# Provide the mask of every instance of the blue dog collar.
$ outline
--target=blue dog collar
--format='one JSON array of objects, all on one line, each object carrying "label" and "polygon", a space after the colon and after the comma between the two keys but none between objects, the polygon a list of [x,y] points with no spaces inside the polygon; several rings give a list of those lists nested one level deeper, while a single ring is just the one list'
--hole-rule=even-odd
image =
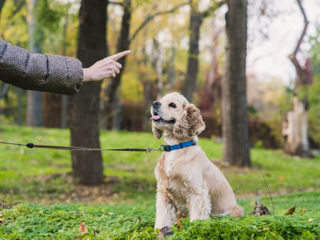
[{"label": "blue dog collar", "polygon": [[163,151],[168,152],[172,151],[173,150],[183,149],[184,148],[196,145],[196,142],[192,140],[190,141],[184,142],[174,145],[162,145],[163,149]]}]

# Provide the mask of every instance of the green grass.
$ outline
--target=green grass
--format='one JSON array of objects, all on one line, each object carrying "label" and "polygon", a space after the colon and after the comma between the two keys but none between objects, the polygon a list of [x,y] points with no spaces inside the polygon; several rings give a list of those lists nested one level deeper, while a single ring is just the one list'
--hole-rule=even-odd
[{"label": "green grass", "polygon": [[[160,153],[103,152],[105,183],[98,187],[85,187],[74,184],[70,176],[71,168],[70,152],[44,149],[30,149],[14,146],[0,145],[0,203],[14,207],[0,211],[0,238],[1,239],[152,239],[158,234],[153,229],[155,209],[155,179],[153,171]],[[320,214],[320,157],[305,159],[284,155],[281,150],[251,149],[253,168],[243,169],[225,166],[218,160],[217,164],[226,176],[245,210],[246,216],[240,220],[227,217],[218,217],[205,221],[189,223],[187,219],[182,221],[182,226],[177,226],[171,239],[205,239],[314,239],[320,236],[319,222]],[[5,141],[23,143],[32,142],[40,144],[69,145],[69,130],[31,128],[12,126],[2,126],[0,132],[0,141]],[[101,144],[103,148],[144,147],[156,147],[162,144],[161,140],[155,140],[152,133],[112,132],[101,131]],[[247,214],[253,210],[255,200],[261,200],[271,211],[272,207],[259,167],[262,171],[273,195],[276,216],[256,217]],[[222,145],[210,139],[200,139],[200,143],[210,159],[220,159],[222,154]],[[89,232],[83,235],[78,232],[80,222],[86,222]],[[297,209],[293,216],[283,216],[293,204]],[[2,225],[1,218],[5,218]]]},{"label": "green grass", "polygon": [[[158,232],[153,230],[155,214],[155,209],[154,204],[145,204],[141,202],[140,203],[121,205],[112,204],[110,205],[97,205],[93,206],[81,204],[57,204],[49,206],[44,206],[25,204],[18,205],[10,209],[6,209],[0,212],[0,218],[4,218],[4,222],[0,228],[0,239],[78,239],[154,239]],[[320,191],[314,192],[294,194],[274,198],[276,209],[276,217],[268,216],[258,217],[246,214],[245,218],[239,219],[234,219],[230,217],[215,217],[209,220],[189,223],[189,219],[184,219],[181,226],[179,225],[174,227],[174,234],[169,239],[272,239],[315,239],[316,236],[320,237],[320,208],[319,203]],[[239,202],[247,210],[253,208],[254,202],[251,200],[243,200]],[[85,222],[89,233],[81,235],[78,229],[81,222]],[[296,212],[290,216],[285,216],[285,211],[293,204],[297,206]],[[270,204],[269,199],[265,197],[260,200],[267,204]]]},{"label": "green grass", "polygon": [[[6,196],[15,199],[40,199],[68,193],[75,187],[63,177],[47,178],[40,178],[51,174],[71,172],[71,161],[70,152],[44,149],[30,149],[5,145],[0,145],[0,197]],[[320,189],[320,156],[312,160],[292,157],[283,154],[281,150],[252,149],[251,152],[253,165],[253,169],[241,169],[220,166],[238,196],[267,194],[267,190],[257,166],[262,167],[266,179],[273,194],[286,193],[316,189]],[[104,172],[106,176],[115,176],[121,181],[111,187],[113,192],[126,192],[120,196],[127,199],[139,197],[143,199],[153,198],[155,189],[154,167],[161,152],[144,153],[122,152],[103,152]],[[30,142],[41,144],[69,145],[69,130],[31,128],[11,126],[1,126],[0,139],[5,141],[25,143]],[[101,131],[101,145],[106,148],[129,147],[156,147],[162,144],[161,140],[155,140],[152,133],[109,132]],[[209,139],[200,139],[200,143],[210,159],[221,159],[222,145]]]}]

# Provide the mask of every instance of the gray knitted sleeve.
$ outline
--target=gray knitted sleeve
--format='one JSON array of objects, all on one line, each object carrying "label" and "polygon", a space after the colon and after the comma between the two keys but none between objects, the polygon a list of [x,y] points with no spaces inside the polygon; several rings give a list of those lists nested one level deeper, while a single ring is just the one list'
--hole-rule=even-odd
[{"label": "gray knitted sleeve", "polygon": [[64,94],[73,94],[78,92],[81,86],[83,77],[82,63],[78,59],[56,55],[46,54],[47,55],[31,53],[19,47],[11,45],[10,43],[0,40],[0,80],[24,89]]}]

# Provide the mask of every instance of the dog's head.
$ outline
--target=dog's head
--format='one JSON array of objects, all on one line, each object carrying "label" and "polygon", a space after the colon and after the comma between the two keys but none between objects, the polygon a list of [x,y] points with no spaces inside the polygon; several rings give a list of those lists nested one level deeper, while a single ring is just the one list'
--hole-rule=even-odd
[{"label": "dog's head", "polygon": [[187,140],[195,136],[200,134],[205,128],[205,124],[201,117],[200,110],[192,104],[190,104],[186,98],[179,93],[173,92],[165,96],[159,101],[155,101],[152,105],[151,110],[152,130],[156,138],[161,138],[163,132],[172,137],[179,140]]}]

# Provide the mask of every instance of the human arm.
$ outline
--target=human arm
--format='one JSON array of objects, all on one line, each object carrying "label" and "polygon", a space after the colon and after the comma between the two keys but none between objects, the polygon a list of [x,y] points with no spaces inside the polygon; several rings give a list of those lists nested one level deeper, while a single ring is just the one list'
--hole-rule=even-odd
[{"label": "human arm", "polygon": [[0,40],[0,80],[24,89],[50,92],[64,94],[73,94],[78,92],[81,86],[83,77],[82,63],[78,60],[74,58],[48,54],[42,55],[44,54],[31,53],[20,47],[14,46],[7,42]]},{"label": "human arm", "polygon": [[7,42],[0,40],[0,80],[24,89],[65,94],[74,94],[78,92],[81,86],[82,82],[98,81],[104,78],[114,76],[119,73],[122,66],[116,61],[120,58],[130,53],[130,51],[121,52],[98,61],[89,68],[82,68],[82,64],[79,60],[74,58],[56,55],[31,53],[20,47],[14,46]]}]

